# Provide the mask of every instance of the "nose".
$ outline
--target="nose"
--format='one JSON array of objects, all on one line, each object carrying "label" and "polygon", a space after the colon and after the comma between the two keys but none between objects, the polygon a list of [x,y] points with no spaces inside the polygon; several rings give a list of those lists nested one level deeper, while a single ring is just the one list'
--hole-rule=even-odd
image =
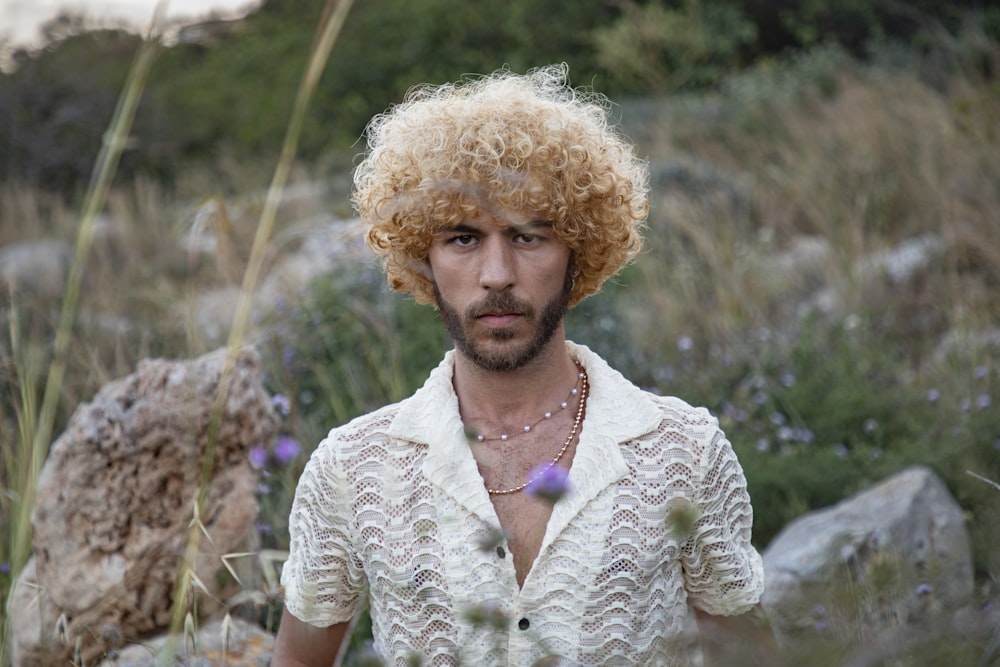
[{"label": "nose", "polygon": [[504,238],[497,236],[485,238],[480,255],[481,264],[479,275],[480,287],[496,291],[503,291],[513,286],[516,280],[516,273],[513,265],[514,260],[512,249]]}]

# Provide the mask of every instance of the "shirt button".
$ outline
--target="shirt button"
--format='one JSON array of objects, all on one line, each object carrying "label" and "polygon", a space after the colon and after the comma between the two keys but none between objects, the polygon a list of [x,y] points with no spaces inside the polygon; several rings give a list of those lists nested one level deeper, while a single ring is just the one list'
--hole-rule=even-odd
[{"label": "shirt button", "polygon": [[530,626],[530,621],[526,618],[521,618],[518,622],[518,628],[523,631],[528,629]]},{"label": "shirt button", "polygon": [[503,547],[501,546],[497,546],[496,548],[496,552],[499,558],[503,559],[504,557],[505,559],[505,551]]}]

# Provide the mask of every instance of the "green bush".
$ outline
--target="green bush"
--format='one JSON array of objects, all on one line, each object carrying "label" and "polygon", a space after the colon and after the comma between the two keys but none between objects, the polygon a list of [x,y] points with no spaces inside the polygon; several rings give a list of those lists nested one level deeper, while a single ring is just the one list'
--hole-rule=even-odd
[{"label": "green bush", "polygon": [[429,373],[440,361],[447,346],[445,332],[434,310],[388,290],[383,277],[375,268],[355,272],[339,271],[315,281],[301,306],[288,311],[285,319],[276,323],[270,344],[272,373],[277,389],[292,399],[298,419],[307,426],[302,435],[314,445],[330,429],[355,417],[404,398],[421,386]]}]

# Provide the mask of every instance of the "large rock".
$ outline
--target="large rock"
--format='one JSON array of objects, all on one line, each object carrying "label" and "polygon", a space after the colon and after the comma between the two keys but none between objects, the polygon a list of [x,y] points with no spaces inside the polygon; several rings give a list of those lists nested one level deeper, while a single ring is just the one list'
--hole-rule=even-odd
[{"label": "large rock", "polygon": [[774,618],[777,628],[792,637],[813,631],[870,635],[907,628],[911,631],[930,619],[964,608],[973,600],[973,575],[970,547],[962,511],[941,480],[926,467],[912,467],[869,489],[834,506],[806,514],[789,524],[769,545],[763,554],[767,585],[762,602]]},{"label": "large rock", "polygon": [[[225,348],[192,361],[145,360],[133,375],[106,385],[90,402],[77,408],[64,434],[55,442],[41,474],[34,514],[34,565],[23,576],[34,576],[38,588],[21,584],[13,613],[15,666],[39,664],[48,655],[64,661],[79,640],[81,657],[90,664],[111,649],[169,627],[180,572],[194,573],[197,586],[216,599],[224,599],[232,580],[224,576],[222,555],[250,549],[258,510],[255,494],[258,476],[248,463],[249,448],[274,440],[280,423],[262,383],[258,356],[251,348],[241,352],[235,362],[229,391],[215,430],[212,417],[226,354]],[[205,531],[195,530],[199,549],[190,559],[186,554],[196,515],[196,499],[205,491],[198,518]],[[66,636],[52,649],[52,636]],[[201,608],[213,611],[207,602]]]}]

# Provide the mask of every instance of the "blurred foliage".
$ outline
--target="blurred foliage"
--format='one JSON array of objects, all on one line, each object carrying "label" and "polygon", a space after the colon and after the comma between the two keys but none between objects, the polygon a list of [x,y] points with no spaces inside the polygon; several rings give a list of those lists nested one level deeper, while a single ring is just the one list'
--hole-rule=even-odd
[{"label": "blurred foliage", "polygon": [[625,3],[620,17],[606,27],[599,27],[594,30],[594,42],[599,64],[614,77],[615,87],[629,93],[665,91],[690,87],[704,87],[719,82],[726,74],[739,68],[742,54],[750,55],[756,36],[756,26],[750,22],[735,4],[723,2],[706,3],[695,0],[685,0],[683,7],[669,8],[655,0],[647,4]]},{"label": "blurred foliage", "polygon": [[[467,0],[369,0],[355,5],[335,49],[303,131],[301,158],[311,161],[357,149],[356,142],[369,118],[399,100],[416,83],[449,81],[506,66],[518,71],[554,62],[569,62],[574,83],[617,97],[712,87],[748,65],[831,41],[859,58],[899,41],[919,46],[945,41],[959,49],[964,42],[953,37],[970,21],[987,35],[1000,35],[1000,8],[985,8],[976,0],[894,2],[883,0],[852,0],[835,3],[812,0],[625,0],[512,0],[498,4]],[[259,10],[240,21],[214,22],[183,32],[160,56],[120,172],[124,178],[142,172],[169,184],[193,165],[277,153],[322,5],[322,0],[267,0]],[[118,30],[88,30],[86,19],[67,13],[45,26],[48,45],[37,53],[15,52],[16,70],[0,76],[0,181],[18,180],[72,196],[83,188],[139,38]],[[989,76],[997,75],[985,61],[978,66]]]},{"label": "blurred foliage", "polygon": [[0,178],[45,186],[54,190],[71,191],[85,187],[105,130],[111,119],[138,43],[134,36],[115,31],[100,31],[64,37],[53,47],[37,57],[25,59],[16,73],[0,79]]},{"label": "blurred foliage", "polygon": [[[401,0],[371,0],[358,4],[325,78],[307,133],[305,158],[319,164],[354,141],[365,121],[417,81],[443,81],[506,63],[516,70],[559,59],[570,62],[575,81],[616,96],[627,131],[650,157],[654,192],[644,257],[568,315],[567,331],[641,386],[706,406],[718,416],[745,469],[755,509],[755,542],[763,548],[786,523],[806,510],[826,506],[914,462],[928,465],[941,475],[969,518],[978,581],[994,588],[1000,565],[997,489],[966,472],[1000,481],[997,344],[992,337],[1000,312],[1000,164],[997,160],[998,94],[1000,15],[969,3],[665,2],[521,2],[500,8],[431,0],[415,9]],[[196,178],[202,195],[219,184],[207,171],[227,161],[243,170],[225,186],[246,189],[248,171],[271,168],[320,6],[318,0],[274,1],[212,41],[164,48],[122,174],[153,173],[154,179],[135,178],[109,208],[109,220],[129,223],[94,246],[63,402],[70,408],[147,356],[189,354],[193,344],[176,307],[214,283],[212,268],[177,245],[178,209],[189,206],[160,182]],[[448,344],[434,311],[388,291],[373,267],[352,266],[324,277],[266,324],[269,388],[290,398],[287,432],[308,449],[335,425],[406,396],[421,384]],[[52,191],[70,194],[84,185],[138,38],[116,31],[86,32],[80,21],[64,20],[49,27],[54,43],[40,54],[18,56],[19,70],[0,79],[0,175],[49,188],[49,193],[2,184],[0,207],[4,242],[75,228],[76,217]],[[17,432],[43,378],[59,294],[17,294],[0,357],[0,487],[20,475]],[[282,468],[269,467],[261,490],[261,535],[267,547],[287,546],[287,519],[292,490],[308,451]],[[944,238],[948,249],[902,283],[862,270],[883,251],[922,234]],[[607,59],[649,21],[658,56],[625,73]],[[802,238],[828,240],[829,254],[784,264]],[[0,602],[10,589],[8,542],[0,542]],[[841,298],[831,309],[815,308],[822,286]],[[943,648],[926,664],[968,664]],[[11,495],[0,497],[0,532],[6,533]]]},{"label": "blurred foliage", "polygon": [[293,414],[303,440],[314,444],[327,434],[323,430],[406,397],[422,385],[428,374],[440,361],[443,353],[449,347],[446,334],[435,312],[389,290],[377,269],[369,267],[360,271],[337,271],[316,281],[301,304],[291,308],[274,323],[269,341],[270,357],[273,361],[270,373],[276,383],[276,390],[289,396],[294,404]]}]

